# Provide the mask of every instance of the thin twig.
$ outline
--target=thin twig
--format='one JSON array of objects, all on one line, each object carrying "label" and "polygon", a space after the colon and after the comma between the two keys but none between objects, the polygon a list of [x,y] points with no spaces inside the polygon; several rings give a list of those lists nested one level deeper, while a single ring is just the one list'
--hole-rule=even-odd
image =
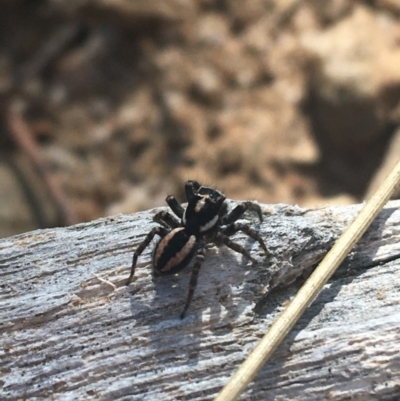
[{"label": "thin twig", "polygon": [[394,192],[400,181],[400,160],[382,185],[368,201],[364,207],[348,228],[341,236],[323,260],[303,286],[289,305],[273,324],[262,339],[215,399],[215,401],[235,401],[254,378],[258,372],[293,327],[305,310],[313,301],[326,283],[356,243],[367,229]]},{"label": "thin twig", "polygon": [[39,149],[28,126],[23,119],[20,113],[13,108],[10,108],[8,119],[9,130],[12,137],[21,149],[29,158],[43,179],[48,188],[50,194],[58,209],[60,215],[61,223],[65,225],[72,225],[78,223],[79,220],[71,208],[64,194],[57,181],[51,173],[48,167],[41,157]]}]

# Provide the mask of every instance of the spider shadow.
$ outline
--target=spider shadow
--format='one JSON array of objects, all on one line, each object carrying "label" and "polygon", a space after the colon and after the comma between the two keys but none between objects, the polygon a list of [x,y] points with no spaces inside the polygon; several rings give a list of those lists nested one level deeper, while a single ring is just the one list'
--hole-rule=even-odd
[{"label": "spider shadow", "polygon": [[[246,259],[241,262],[236,253],[224,246],[220,247],[209,251],[210,263],[213,269],[207,279],[210,282],[206,284],[210,287],[210,294],[205,294],[206,297],[209,297],[209,312],[211,320],[215,323],[215,327],[210,327],[211,331],[215,328],[222,329],[227,323],[231,323],[234,316],[240,315],[244,308],[242,304],[236,305],[232,302],[232,298],[235,294],[233,289],[238,288],[245,282],[247,270],[245,266],[251,266],[251,262]],[[243,293],[241,290],[239,296]]]},{"label": "spider shadow", "polygon": [[[262,292],[258,293],[257,287],[254,283],[255,278],[252,271],[254,267],[253,263],[244,255],[222,246],[219,249],[219,253],[214,256],[220,260],[221,270],[219,277],[220,279],[216,286],[218,290],[216,302],[212,303],[210,312],[211,318],[218,322],[211,329],[214,333],[219,334],[227,329],[229,330],[234,320],[243,314],[247,307],[255,305],[254,300],[261,296]],[[244,233],[238,232],[230,238],[235,242],[242,245],[252,256],[256,256],[259,265],[267,263],[267,257],[257,241],[253,239]],[[255,219],[243,219],[238,220],[251,221],[251,227],[259,232],[259,229],[262,223]],[[238,304],[233,304],[232,297],[240,300]],[[219,319],[223,308],[225,311],[225,315],[222,319]],[[232,288],[238,289],[237,293],[233,294]],[[224,287],[220,286],[223,281]]]},{"label": "spider shadow", "polygon": [[[223,327],[227,322],[221,322],[220,317],[223,307],[218,300],[222,289],[223,296],[229,298],[231,294],[230,285],[225,280],[232,272],[225,266],[235,266],[239,272],[240,267],[236,258],[229,250],[221,252],[221,248],[213,246],[206,249],[206,256],[201,268],[197,285],[191,305],[184,319],[180,319],[180,315],[183,309],[188,292],[193,260],[186,268],[176,275],[153,278],[154,290],[154,296],[149,309],[158,308],[163,304],[168,303],[168,310],[165,323],[172,326],[174,331],[180,331],[174,336],[173,347],[186,357],[188,366],[196,366],[199,361],[200,353],[204,339],[208,337],[207,330],[213,331],[213,326]],[[159,335],[155,331],[151,331],[150,344],[156,349],[165,351],[164,345],[161,346]],[[243,275],[239,280],[244,280],[244,270]],[[221,288],[221,280],[224,284]]]},{"label": "spider shadow", "polygon": [[[144,333],[146,340],[146,347],[154,350],[150,358],[158,362],[154,365],[162,367],[169,363],[169,360],[174,359],[174,353],[181,364],[197,364],[198,355],[193,355],[193,349],[200,348],[201,342],[201,331],[195,330],[182,330],[182,325],[187,323],[187,318],[183,320],[180,319],[180,314],[186,299],[186,291],[188,282],[190,278],[190,269],[186,269],[178,275],[154,277],[150,274],[151,264],[147,264],[144,268],[149,270],[149,274],[146,279],[150,281],[145,288],[139,287],[131,292],[130,305],[132,319],[136,320],[135,325],[140,332]],[[153,293],[144,299],[137,298],[140,292],[148,291]],[[191,315],[189,320],[194,320]]]},{"label": "spider shadow", "polygon": [[[198,283],[192,303],[184,319],[180,320],[180,315],[184,306],[188,292],[193,261],[177,275],[153,277],[149,274],[145,279],[151,281],[146,283],[144,288],[138,287],[138,282],[134,281],[131,285],[136,287],[131,291],[130,302],[132,318],[136,320],[138,325],[147,326],[146,337],[149,341],[148,345],[154,349],[154,355],[161,367],[165,362],[165,353],[175,353],[179,358],[180,364],[183,360],[185,365],[194,366],[198,364],[202,346],[210,331],[215,335],[221,335],[231,330],[232,321],[243,312],[244,308],[248,306],[250,301],[236,305],[230,300],[233,294],[232,287],[241,288],[240,293],[235,295],[240,298],[246,289],[246,278],[247,270],[251,268],[251,263],[246,257],[238,258],[237,253],[224,246],[219,247],[211,246],[206,248],[206,256],[200,271]],[[153,291],[150,302],[138,295],[144,291]],[[139,265],[139,269],[151,270],[151,264],[147,263]],[[246,246],[247,251],[251,251],[256,246],[251,239],[251,248]],[[146,260],[150,260],[150,255],[148,251],[143,255]]]},{"label": "spider shadow", "polygon": [[[131,316],[139,330],[145,333],[147,346],[154,350],[152,357],[157,360],[157,366],[163,366],[167,363],[164,355],[169,355],[169,359],[174,353],[179,360],[178,364],[182,363],[186,365],[197,365],[204,331],[198,328],[201,324],[201,315],[202,311],[195,308],[197,301],[196,292],[191,306],[185,318],[181,321],[180,316],[186,300],[190,277],[192,264],[178,274],[155,277],[151,274],[152,267],[150,262],[140,268],[148,270],[148,275],[143,279],[147,281],[144,286],[139,286],[136,280],[130,285],[134,287],[130,294],[130,302]],[[209,276],[202,277],[201,272],[199,279],[200,283]],[[206,269],[209,264],[206,260],[204,264]],[[140,295],[145,292],[149,294],[145,297]]]}]

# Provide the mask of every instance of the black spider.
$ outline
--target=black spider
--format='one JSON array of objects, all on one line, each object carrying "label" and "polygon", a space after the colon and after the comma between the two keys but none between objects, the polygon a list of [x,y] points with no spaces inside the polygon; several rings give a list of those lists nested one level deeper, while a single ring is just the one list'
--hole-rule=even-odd
[{"label": "black spider", "polygon": [[180,205],[173,195],[167,197],[166,202],[179,220],[167,211],[161,211],[154,216],[154,221],[161,225],[152,229],[134,253],[130,276],[127,281],[126,285],[130,284],[134,275],[138,257],[150,243],[156,234],[161,237],[154,250],[152,261],[155,276],[175,274],[187,266],[194,256],[195,263],[193,268],[189,286],[189,291],[184,309],[180,317],[183,319],[191,303],[196,286],[200,268],[204,258],[206,244],[213,243],[218,246],[224,244],[230,248],[244,255],[253,262],[257,261],[240,245],[232,241],[228,238],[238,231],[242,231],[255,240],[259,242],[267,255],[267,249],[263,240],[257,232],[246,224],[236,222],[243,214],[247,210],[255,211],[262,222],[262,215],[260,206],[252,202],[242,202],[229,212],[225,196],[219,191],[210,187],[203,186],[192,180],[185,183],[185,192],[188,203],[186,209]]}]

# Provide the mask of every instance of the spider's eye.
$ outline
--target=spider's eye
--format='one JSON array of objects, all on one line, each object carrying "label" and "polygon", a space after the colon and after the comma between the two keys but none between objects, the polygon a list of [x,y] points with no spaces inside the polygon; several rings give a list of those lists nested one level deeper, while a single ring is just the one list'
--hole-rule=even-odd
[{"label": "spider's eye", "polygon": [[214,201],[220,197],[221,195],[219,192],[210,188],[205,187],[201,187],[198,192],[198,194],[205,198],[209,198],[210,200]]}]

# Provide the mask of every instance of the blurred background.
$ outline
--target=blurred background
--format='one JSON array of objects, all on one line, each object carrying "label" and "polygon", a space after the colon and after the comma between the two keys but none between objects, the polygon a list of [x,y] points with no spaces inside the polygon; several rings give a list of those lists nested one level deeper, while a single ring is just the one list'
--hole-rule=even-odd
[{"label": "blurred background", "polygon": [[362,201],[375,189],[400,157],[400,2],[396,0],[245,0],[192,0],[0,0],[0,238],[35,229],[72,224],[118,213],[130,213],[163,205],[166,194],[174,194],[183,202],[183,184],[189,178],[220,188],[232,199],[254,199],[266,203],[288,203],[311,207],[329,204],[349,204]]}]

